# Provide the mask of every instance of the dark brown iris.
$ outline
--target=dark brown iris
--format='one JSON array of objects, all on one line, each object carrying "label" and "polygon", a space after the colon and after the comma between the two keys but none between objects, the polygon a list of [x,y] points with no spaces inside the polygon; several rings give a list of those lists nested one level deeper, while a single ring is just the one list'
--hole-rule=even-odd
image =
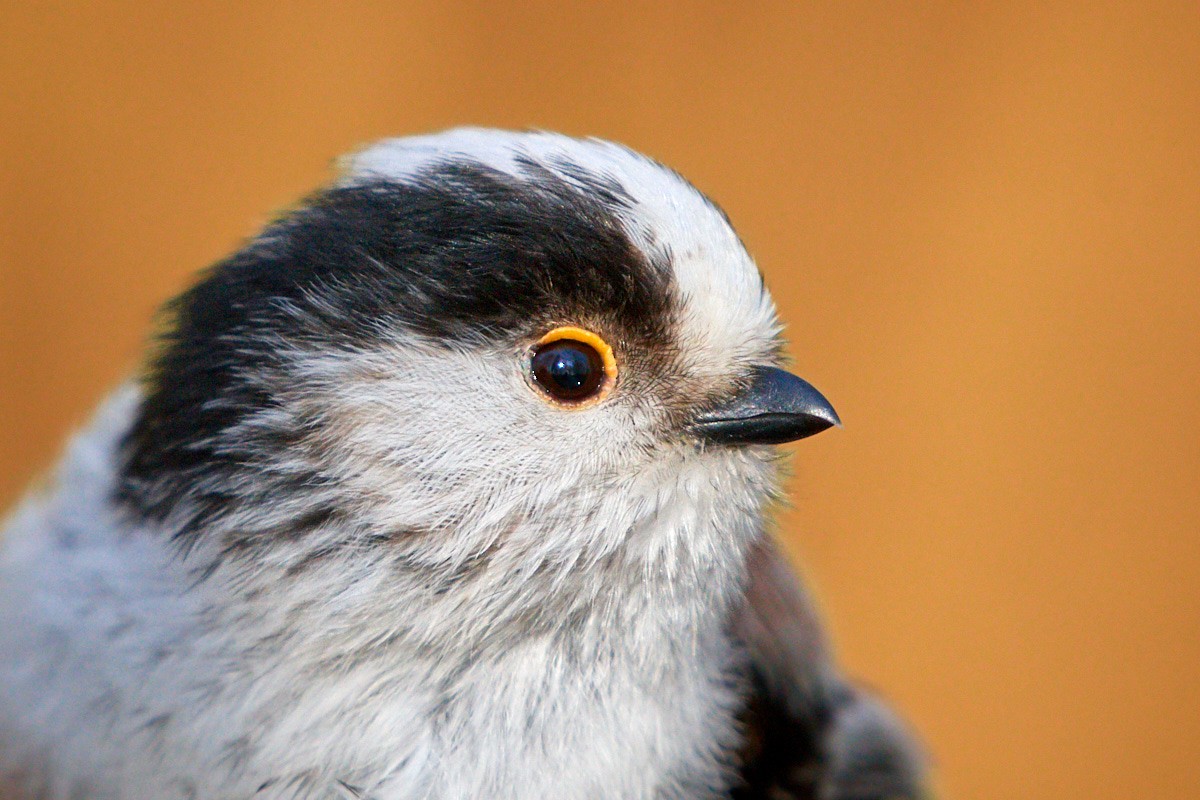
[{"label": "dark brown iris", "polygon": [[606,377],[604,361],[599,353],[591,345],[571,339],[559,339],[538,347],[532,358],[532,374],[537,385],[556,400],[573,403],[587,400],[597,395],[603,387]]}]

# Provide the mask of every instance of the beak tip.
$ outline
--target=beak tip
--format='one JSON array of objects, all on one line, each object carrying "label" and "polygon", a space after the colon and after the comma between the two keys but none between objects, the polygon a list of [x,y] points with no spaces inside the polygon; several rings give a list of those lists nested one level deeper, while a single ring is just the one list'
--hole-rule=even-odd
[{"label": "beak tip", "polygon": [[836,415],[813,414],[805,416],[805,424],[796,428],[796,437],[792,441],[810,437],[833,428],[841,428],[842,424]]},{"label": "beak tip", "polygon": [[726,404],[703,415],[693,425],[693,430],[709,442],[725,444],[780,444],[809,437],[832,427],[843,427],[840,418],[826,398],[807,382],[783,370],[772,367],[758,367],[749,388]]}]

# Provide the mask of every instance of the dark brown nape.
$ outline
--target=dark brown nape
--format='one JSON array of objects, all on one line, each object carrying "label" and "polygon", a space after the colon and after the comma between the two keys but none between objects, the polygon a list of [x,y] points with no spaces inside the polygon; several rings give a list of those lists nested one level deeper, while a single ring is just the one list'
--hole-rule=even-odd
[{"label": "dark brown nape", "polygon": [[741,761],[741,784],[733,793],[734,800],[808,800],[818,795],[821,761],[821,733],[827,722],[824,699],[820,697],[820,671],[828,669],[828,651],[813,607],[800,585],[794,572],[771,538],[766,536],[749,559],[750,578],[745,605],[734,621],[734,632],[747,645],[753,669],[750,699],[742,717],[746,740]]},{"label": "dark brown nape", "polygon": [[734,633],[745,643],[751,663],[751,694],[742,718],[746,739],[741,762],[741,784],[731,795],[737,800],[908,800],[927,797],[924,756],[899,717],[871,693],[849,683],[838,671],[821,630],[816,612],[794,571],[769,537],[751,554],[746,602],[733,622]]},{"label": "dark brown nape", "polygon": [[732,793],[733,800],[815,800],[818,796],[821,762],[818,746],[812,732],[789,717],[756,681],[750,701],[742,716],[746,740],[741,756],[740,784]]}]

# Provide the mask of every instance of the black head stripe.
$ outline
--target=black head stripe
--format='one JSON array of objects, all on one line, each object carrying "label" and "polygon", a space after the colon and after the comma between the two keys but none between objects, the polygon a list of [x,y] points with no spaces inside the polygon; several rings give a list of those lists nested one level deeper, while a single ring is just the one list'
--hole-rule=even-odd
[{"label": "black head stripe", "polygon": [[[286,344],[351,351],[370,345],[387,331],[408,331],[434,340],[467,344],[538,331],[545,324],[601,320],[618,336],[634,341],[665,341],[673,309],[669,264],[655,264],[630,241],[617,215],[631,210],[632,200],[619,184],[570,165],[555,165],[555,172],[526,163],[526,178],[517,179],[474,162],[441,163],[405,183],[382,182],[336,187],[317,195],[222,263],[167,308],[171,318],[150,369],[147,394],[140,417],[128,439],[122,494],[132,508],[152,517],[166,517],[184,497],[191,501],[193,527],[239,499],[243,484],[269,488],[271,475],[262,453],[292,446],[307,435],[304,429],[262,431],[255,440],[224,435],[239,422],[279,401],[271,387],[287,381]],[[322,476],[293,471],[277,479],[319,486]]]}]

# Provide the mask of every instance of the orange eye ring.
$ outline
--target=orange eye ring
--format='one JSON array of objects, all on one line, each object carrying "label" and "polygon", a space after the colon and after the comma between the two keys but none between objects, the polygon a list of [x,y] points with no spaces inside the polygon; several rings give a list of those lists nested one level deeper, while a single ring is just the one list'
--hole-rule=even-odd
[{"label": "orange eye ring", "polygon": [[529,376],[531,383],[553,403],[572,408],[594,405],[604,399],[615,384],[618,372],[616,361],[611,347],[598,335],[588,330],[572,326],[563,326],[551,330],[535,343],[530,351]]},{"label": "orange eye ring", "polygon": [[572,340],[581,342],[590,346],[600,354],[606,378],[610,381],[615,382],[618,370],[615,358],[611,347],[598,335],[585,329],[571,326],[564,326],[553,329],[545,335],[536,343],[535,347],[541,347],[560,340]]}]

